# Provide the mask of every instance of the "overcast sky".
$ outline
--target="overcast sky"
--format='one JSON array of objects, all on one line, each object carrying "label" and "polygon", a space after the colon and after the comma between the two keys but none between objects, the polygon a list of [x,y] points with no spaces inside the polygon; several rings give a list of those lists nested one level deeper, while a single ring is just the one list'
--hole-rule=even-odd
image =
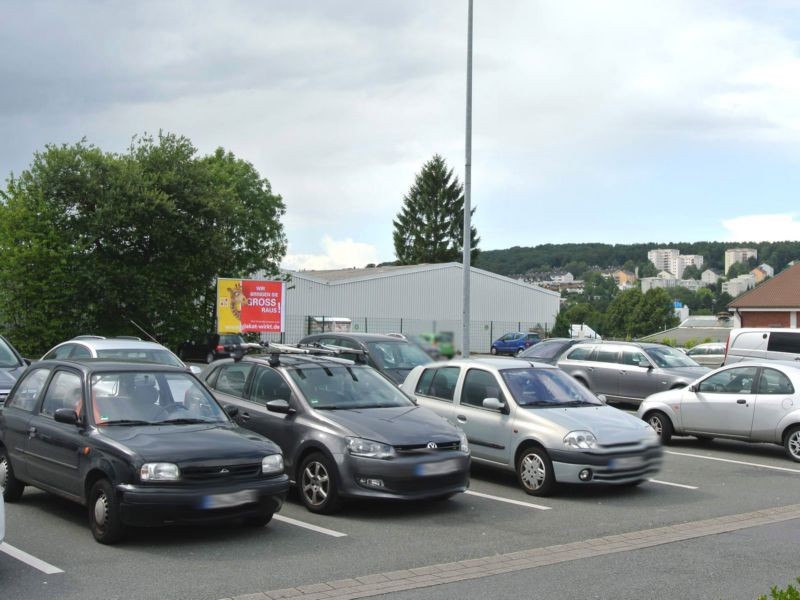
[{"label": "overcast sky", "polygon": [[[288,268],[340,268],[393,260],[392,222],[417,171],[433,154],[440,153],[463,181],[467,0],[373,0],[205,2],[2,1],[0,14],[0,174],[25,170],[35,152],[49,143],[72,143],[84,138],[107,151],[124,151],[134,134],[164,130],[188,136],[203,154],[222,146],[254,164],[285,200]],[[717,1],[475,0],[473,162],[473,206],[482,250],[565,242],[643,242],[800,239],[800,3],[790,0]]]}]

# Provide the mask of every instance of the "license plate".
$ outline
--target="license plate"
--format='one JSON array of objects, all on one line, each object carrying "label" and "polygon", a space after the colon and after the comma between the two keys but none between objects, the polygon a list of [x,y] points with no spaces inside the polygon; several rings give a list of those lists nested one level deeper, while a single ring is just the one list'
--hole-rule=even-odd
[{"label": "license plate", "polygon": [[630,457],[625,457],[613,459],[609,462],[609,467],[613,469],[627,469],[637,467],[643,465],[644,461],[643,457],[639,456],[634,456]]},{"label": "license plate", "polygon": [[243,490],[237,492],[209,495],[204,497],[201,502],[201,508],[206,509],[212,509],[232,507],[257,501],[257,493],[253,490]]},{"label": "license plate", "polygon": [[456,459],[449,459],[444,461],[431,463],[423,463],[416,466],[416,474],[421,475],[437,475],[448,474],[459,470],[459,461]]}]

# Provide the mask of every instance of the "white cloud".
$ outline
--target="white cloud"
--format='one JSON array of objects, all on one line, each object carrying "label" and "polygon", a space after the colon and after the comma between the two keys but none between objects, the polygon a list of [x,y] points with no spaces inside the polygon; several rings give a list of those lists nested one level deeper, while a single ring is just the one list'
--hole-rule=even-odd
[{"label": "white cloud", "polygon": [[754,241],[759,242],[763,241],[772,242],[777,241],[800,240],[800,222],[795,214],[758,214],[737,217],[722,221],[722,226],[728,232],[727,241]]},{"label": "white cloud", "polygon": [[335,240],[328,236],[324,236],[321,242],[324,254],[292,254],[290,249],[283,262],[282,267],[289,270],[315,270],[338,269],[356,267],[361,268],[370,263],[379,263],[378,252],[374,245],[357,242],[349,238],[342,240]]}]

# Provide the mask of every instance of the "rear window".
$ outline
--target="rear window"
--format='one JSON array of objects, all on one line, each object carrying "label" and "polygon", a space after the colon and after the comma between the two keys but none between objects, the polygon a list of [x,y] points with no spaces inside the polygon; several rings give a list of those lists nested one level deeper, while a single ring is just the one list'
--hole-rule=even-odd
[{"label": "rear window", "polygon": [[800,354],[800,333],[782,332],[771,332],[769,338],[767,351],[783,352],[788,353]]}]

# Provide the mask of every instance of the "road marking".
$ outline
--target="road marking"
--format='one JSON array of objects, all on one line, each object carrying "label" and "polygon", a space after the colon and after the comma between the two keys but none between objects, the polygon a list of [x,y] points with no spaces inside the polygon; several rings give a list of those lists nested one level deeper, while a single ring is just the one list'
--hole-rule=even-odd
[{"label": "road marking", "polygon": [[714,457],[694,454],[670,451],[665,451],[666,454],[704,459],[709,460],[723,462],[756,467],[800,474],[800,470],[761,464]]},{"label": "road marking", "polygon": [[46,574],[52,574],[63,573],[64,571],[23,551],[16,548],[7,543],[0,543],[0,551]]},{"label": "road marking", "polygon": [[347,534],[311,524],[281,515],[275,514],[272,519],[289,524],[334,537],[338,538],[347,536]]},{"label": "road marking", "polygon": [[469,490],[464,492],[466,494],[488,499],[490,499],[515,505],[542,510],[550,510],[551,507],[539,505],[531,503],[515,500]]},{"label": "road marking", "polygon": [[700,489],[696,486],[694,486],[669,482],[658,480],[652,479],[647,480],[652,483],[676,487],[693,490]]}]

